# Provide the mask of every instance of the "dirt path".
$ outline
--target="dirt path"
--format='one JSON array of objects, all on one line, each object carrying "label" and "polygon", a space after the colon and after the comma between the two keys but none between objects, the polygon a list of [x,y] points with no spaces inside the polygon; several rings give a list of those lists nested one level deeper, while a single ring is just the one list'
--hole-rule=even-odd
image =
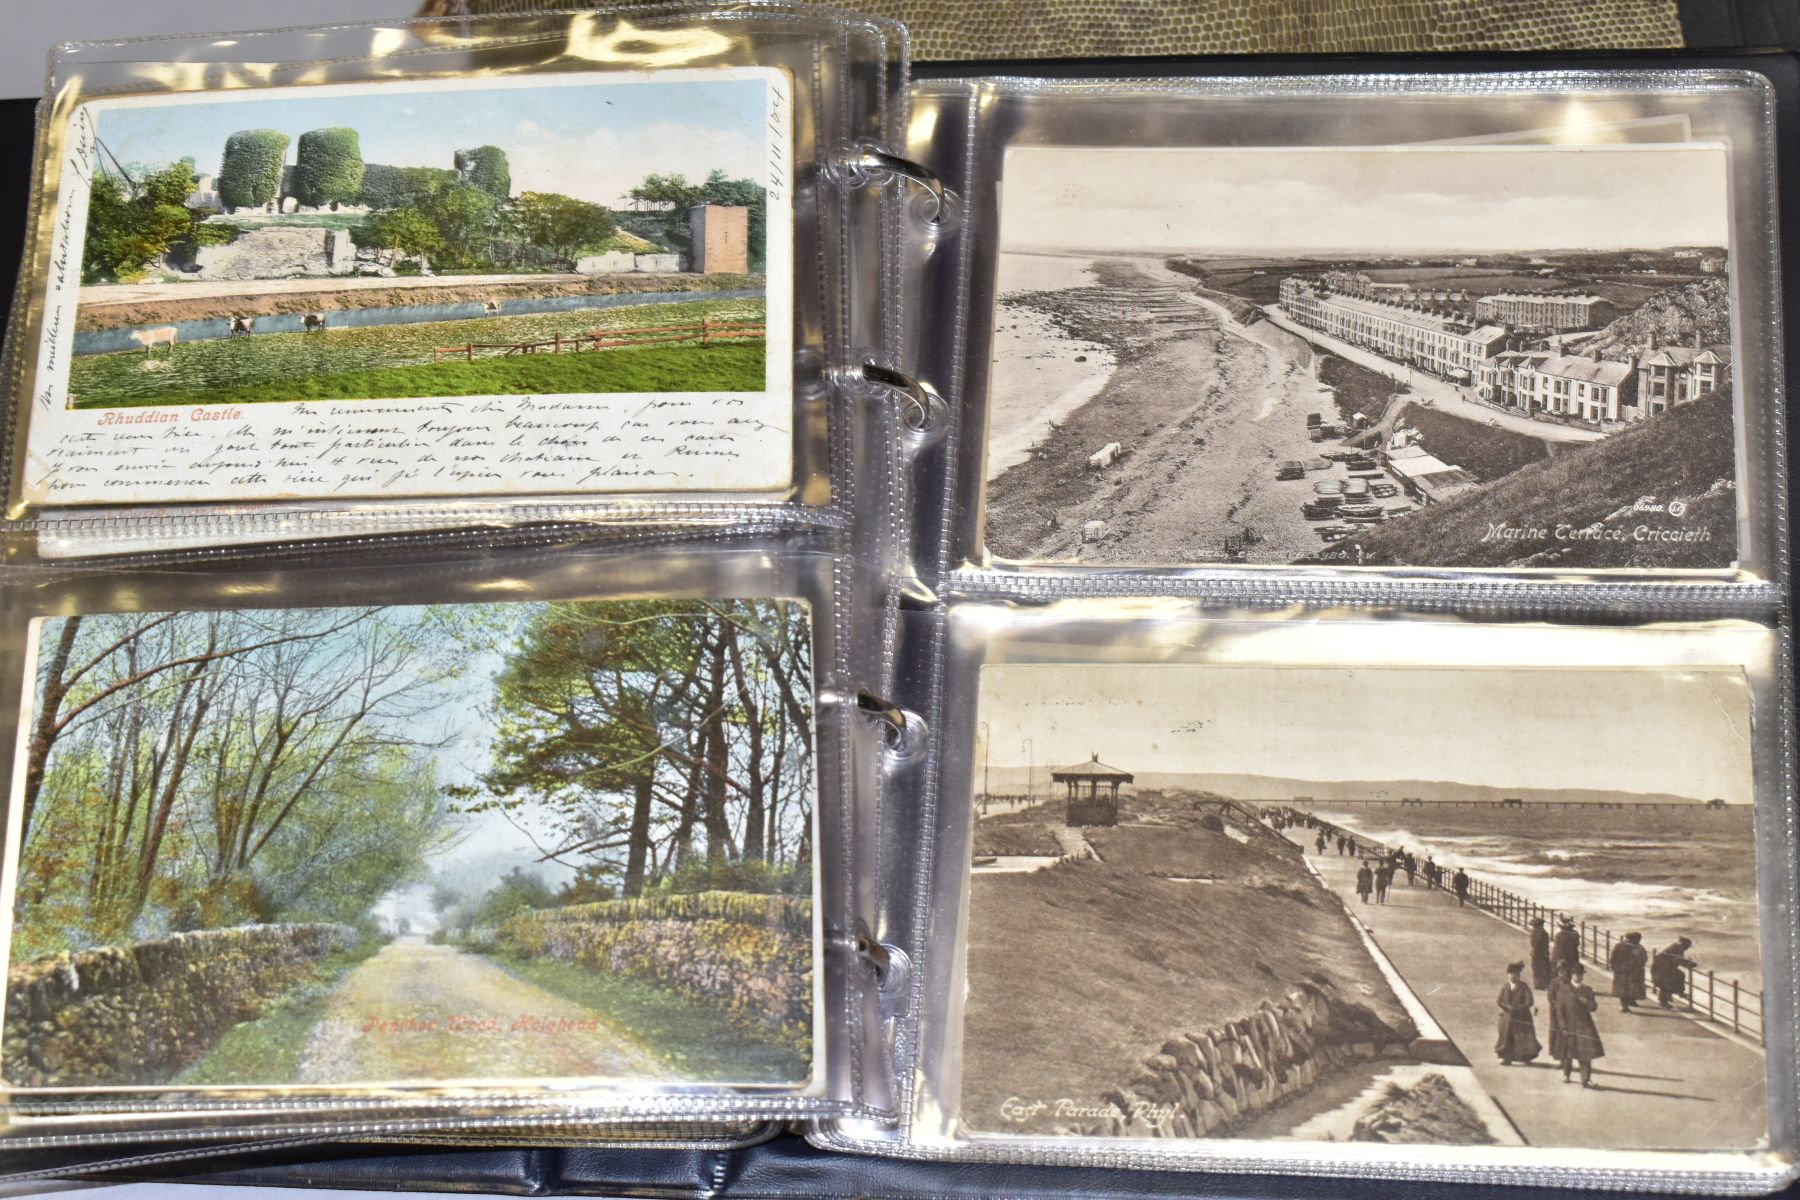
[{"label": "dirt path", "polygon": [[609,1078],[658,1079],[671,1077],[668,1068],[594,1012],[511,975],[485,958],[413,937],[397,939],[353,970],[336,989],[302,1056],[299,1071],[300,1083],[474,1079]]},{"label": "dirt path", "polygon": [[[1321,543],[1299,508],[1311,492],[1309,481],[1275,481],[1276,463],[1315,458],[1319,449],[1307,438],[1306,414],[1330,409],[1330,396],[1311,375],[1311,353],[1302,340],[1276,328],[1232,324],[1221,307],[1191,295],[1189,300],[1220,319],[1220,331],[1179,334],[1117,370],[1097,396],[1074,412],[1022,462],[989,484],[986,545],[998,557],[1029,560],[1145,564],[1290,561],[1317,553]],[[1126,451],[1117,464],[1101,471],[1088,466],[1087,456],[1114,440]],[[1137,266],[1147,286],[1169,282],[1160,263]],[[1105,537],[1083,542],[1083,525],[1092,519],[1106,522]]]}]

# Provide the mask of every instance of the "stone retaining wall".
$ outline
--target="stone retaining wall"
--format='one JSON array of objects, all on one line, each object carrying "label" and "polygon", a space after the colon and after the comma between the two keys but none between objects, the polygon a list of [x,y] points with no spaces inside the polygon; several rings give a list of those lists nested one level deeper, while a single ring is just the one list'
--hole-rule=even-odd
[{"label": "stone retaining wall", "polygon": [[1250,1015],[1221,1025],[1178,1034],[1163,1045],[1124,1086],[1103,1096],[1117,1114],[1065,1130],[1070,1133],[1135,1137],[1201,1137],[1220,1134],[1239,1122],[1312,1088],[1319,1079],[1353,1058],[1407,1057],[1406,1047],[1416,1032],[1390,1028],[1364,1006],[1341,996],[1331,982],[1318,977],[1287,992],[1280,1002],[1265,1001]]},{"label": "stone retaining wall", "polygon": [[812,1016],[812,901],[802,897],[714,892],[606,902],[524,913],[509,920],[497,933],[500,944],[526,956],[546,956],[589,968],[644,979],[719,1008],[739,1024],[798,1050],[810,1044]]},{"label": "stone retaining wall", "polygon": [[7,1082],[16,1086],[97,1086],[164,1082],[209,1050],[229,1028],[260,1013],[264,1004],[306,976],[312,963],[327,953],[354,944],[359,934],[347,926],[324,924],[276,924],[183,933],[137,944],[61,954],[12,967],[8,974],[0,1064]]},{"label": "stone retaining wall", "polygon": [[202,246],[195,251],[193,277],[205,280],[253,280],[354,274],[357,254],[349,231],[338,229],[276,226],[243,230],[236,239],[226,244]]}]

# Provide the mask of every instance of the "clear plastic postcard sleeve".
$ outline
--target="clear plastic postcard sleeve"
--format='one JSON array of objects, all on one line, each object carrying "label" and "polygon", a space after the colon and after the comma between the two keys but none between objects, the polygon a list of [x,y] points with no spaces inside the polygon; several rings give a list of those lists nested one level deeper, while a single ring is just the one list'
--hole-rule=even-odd
[{"label": "clear plastic postcard sleeve", "polygon": [[1793,776],[1773,77],[1758,70],[1714,69],[1122,80],[976,78],[915,84],[910,156],[936,170],[956,200],[956,224],[920,269],[913,329],[922,375],[946,398],[950,427],[920,471],[912,557],[930,593],[901,620],[899,696],[931,729],[925,765],[897,789],[924,873],[891,904],[913,954],[900,1121],[827,1120],[814,1127],[822,1146],[914,1157],[1755,1192],[1794,1177]]},{"label": "clear plastic postcard sleeve", "polygon": [[905,111],[904,31],[847,13],[776,4],[712,9],[659,6],[486,21],[411,22],[63,47],[53,61],[21,290],[8,336],[8,800],[5,1136],[26,1173],[33,1153],[103,1155],[105,1146],[333,1137],[617,1139],[702,1146],[740,1144],[776,1121],[892,1110],[891,1002],[882,989],[876,810],[882,757],[913,735],[887,696],[889,597],[908,516],[903,465],[942,410],[897,366],[903,229],[927,223],[892,145]]},{"label": "clear plastic postcard sleeve", "polygon": [[1793,772],[1774,110],[1796,88],[1790,66],[1121,81],[909,80],[904,28],[832,9],[750,3],[276,31],[65,47],[53,61],[20,294],[9,331],[0,752],[9,764],[1,903],[9,958],[0,1057],[12,1166],[322,1138],[738,1143],[794,1119],[825,1146],[909,1156],[1758,1191],[1794,1174]]},{"label": "clear plastic postcard sleeve", "polygon": [[15,560],[207,550],[223,546],[568,523],[763,521],[818,528],[848,519],[860,455],[881,453],[842,395],[865,387],[863,363],[887,367],[898,297],[887,280],[904,211],[891,167],[905,80],[901,30],[848,14],[773,4],[721,9],[674,6],[487,20],[424,21],[72,45],[55,55],[44,105],[24,266],[8,338],[7,514]]}]

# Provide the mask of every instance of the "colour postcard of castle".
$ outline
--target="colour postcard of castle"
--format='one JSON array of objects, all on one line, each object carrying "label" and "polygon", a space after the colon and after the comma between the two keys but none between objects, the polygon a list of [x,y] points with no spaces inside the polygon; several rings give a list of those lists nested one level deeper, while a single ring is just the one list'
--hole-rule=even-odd
[{"label": "colour postcard of castle", "polygon": [[[1763,996],[1786,972],[1764,962],[1757,868],[1752,666],[1720,657],[1679,666],[1568,665],[1326,668],[1265,663],[1007,662],[982,669],[972,765],[971,863],[960,1064],[961,1127],[973,1137],[1154,1138],[1167,1149],[1206,1138],[1309,1154],[1326,1144],[1479,1150],[1482,1163],[1590,1152],[1755,1152],[1769,1144]],[[1595,753],[1596,724],[1569,714],[1595,714],[1629,735],[1630,753]]]},{"label": "colour postcard of castle", "polygon": [[721,1084],[804,1092],[814,1086],[819,1033],[814,682],[809,607],[801,601],[660,599],[108,614],[43,618],[34,623],[12,787],[1,916],[8,945],[0,1076],[12,1096],[100,1090],[345,1089],[368,1085]]},{"label": "colour postcard of castle", "polygon": [[1012,147],[1005,162],[985,469],[984,552],[994,560],[1120,566],[1239,564],[1554,570],[1725,570],[1738,562],[1740,509],[1733,385],[1734,279],[1726,147],[1699,143],[1184,149]]},{"label": "colour postcard of castle", "polygon": [[789,78],[779,70],[748,67],[278,88],[90,100],[70,115],[60,169],[43,326],[31,382],[20,503],[31,506],[662,492],[772,493],[792,486],[792,222]]}]

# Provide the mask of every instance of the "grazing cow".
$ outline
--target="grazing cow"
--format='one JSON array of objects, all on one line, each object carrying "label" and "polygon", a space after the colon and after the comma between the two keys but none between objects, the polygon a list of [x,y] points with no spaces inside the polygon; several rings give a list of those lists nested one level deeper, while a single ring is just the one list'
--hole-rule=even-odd
[{"label": "grazing cow", "polygon": [[327,325],[326,314],[322,312],[306,313],[303,318],[304,332],[310,333],[317,332],[325,332]]},{"label": "grazing cow", "polygon": [[498,316],[500,312],[500,308],[497,302],[489,299],[484,305],[484,311],[485,315],[491,317]]},{"label": "grazing cow", "polygon": [[1103,469],[1111,466],[1122,453],[1122,445],[1116,441],[1107,443],[1100,450],[1089,456],[1088,461],[1091,467],[1098,469]]},{"label": "grazing cow", "polygon": [[234,316],[229,319],[229,338],[249,337],[253,334],[255,323],[255,317],[240,317]]},{"label": "grazing cow", "polygon": [[177,338],[177,328],[173,326],[165,326],[134,331],[130,333],[131,339],[144,347],[148,356],[158,344],[166,344],[172,356]]}]

